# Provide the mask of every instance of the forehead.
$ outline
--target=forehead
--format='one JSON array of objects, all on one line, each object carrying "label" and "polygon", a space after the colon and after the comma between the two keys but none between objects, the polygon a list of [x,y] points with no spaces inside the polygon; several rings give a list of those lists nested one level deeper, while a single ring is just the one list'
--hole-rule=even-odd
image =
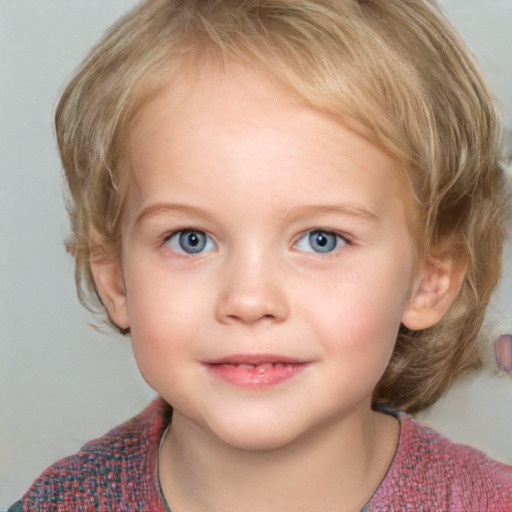
[{"label": "forehead", "polygon": [[[133,122],[129,140],[129,149],[133,178],[131,194],[140,203],[146,202],[148,193],[154,200],[165,196],[161,181],[181,183],[192,174],[209,176],[213,174],[227,186],[243,186],[246,194],[253,193],[260,181],[265,180],[268,191],[283,197],[293,189],[318,190],[316,201],[329,201],[337,175],[326,171],[339,170],[345,177],[345,189],[348,181],[357,182],[361,195],[366,188],[376,209],[391,196],[400,198],[405,192],[400,165],[391,155],[346,127],[337,119],[312,107],[286,86],[264,73],[237,64],[225,64],[222,68],[213,66],[196,68],[172,81],[139,111]],[[374,184],[376,175],[385,180],[386,188],[376,190]]]}]

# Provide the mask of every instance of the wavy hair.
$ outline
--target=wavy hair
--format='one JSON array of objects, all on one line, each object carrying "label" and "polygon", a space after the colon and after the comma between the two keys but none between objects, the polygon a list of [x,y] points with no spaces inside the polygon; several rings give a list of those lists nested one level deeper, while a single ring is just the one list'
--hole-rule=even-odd
[{"label": "wavy hair", "polygon": [[468,266],[460,294],[440,323],[421,332],[401,328],[389,366],[374,392],[374,402],[390,401],[413,413],[430,405],[444,393],[456,375],[479,364],[478,345],[487,304],[500,276],[502,252],[510,206],[505,175],[500,169],[501,147],[501,125],[492,97],[470,53],[432,1],[421,0],[146,0],[113,25],[85,60],[63,94],[56,113],[57,138],[69,189],[68,207],[72,231],[66,246],[76,259],[76,281],[80,299],[87,307],[105,312],[96,289],[90,266],[91,251],[97,243],[117,251],[120,243],[122,211],[129,180],[126,140],[134,116],[171,78],[178,80],[190,63],[231,60],[259,68],[285,84],[314,107],[331,114],[399,159],[412,193],[416,221],[410,226],[421,258],[449,239]]}]

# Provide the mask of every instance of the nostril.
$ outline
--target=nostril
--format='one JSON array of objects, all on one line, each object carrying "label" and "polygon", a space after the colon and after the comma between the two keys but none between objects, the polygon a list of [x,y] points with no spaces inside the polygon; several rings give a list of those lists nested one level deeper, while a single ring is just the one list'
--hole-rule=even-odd
[{"label": "nostril", "polygon": [[512,334],[500,334],[496,339],[494,343],[495,355],[497,365],[500,370],[509,375],[512,375]]}]

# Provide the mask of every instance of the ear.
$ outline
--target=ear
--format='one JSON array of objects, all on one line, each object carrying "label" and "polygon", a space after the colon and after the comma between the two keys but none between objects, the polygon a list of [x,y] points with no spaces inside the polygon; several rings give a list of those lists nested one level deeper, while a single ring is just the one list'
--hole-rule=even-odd
[{"label": "ear", "polygon": [[128,329],[130,326],[130,320],[120,257],[116,254],[108,251],[101,247],[96,247],[91,253],[90,264],[97,291],[105,307],[112,322],[116,324],[120,329]]},{"label": "ear", "polygon": [[402,323],[411,330],[420,330],[428,328],[438,323],[450,307],[460,291],[466,271],[466,262],[453,250],[437,256],[430,255],[419,273],[418,282],[402,318]]}]

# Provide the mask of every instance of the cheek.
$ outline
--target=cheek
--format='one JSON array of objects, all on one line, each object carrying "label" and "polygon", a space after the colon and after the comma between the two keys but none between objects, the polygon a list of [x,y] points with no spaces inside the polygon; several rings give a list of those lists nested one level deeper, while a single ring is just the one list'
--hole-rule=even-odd
[{"label": "cheek", "polygon": [[146,334],[157,334],[165,325],[174,323],[176,328],[181,324],[187,325],[188,319],[200,305],[197,299],[199,295],[197,288],[197,283],[191,280],[183,283],[178,274],[167,269],[165,263],[155,262],[153,258],[146,258],[145,262],[143,257],[137,262],[128,266],[125,275],[129,313],[133,332],[143,328]]},{"label": "cheek", "polygon": [[194,315],[194,311],[199,311],[199,306],[192,295],[186,293],[169,278],[165,274],[142,271],[138,268],[128,273],[126,281],[128,306],[130,318],[132,343],[135,357],[143,375],[149,380],[149,373],[169,365],[181,352],[192,335],[193,329],[197,328],[197,319]]},{"label": "cheek", "polygon": [[332,280],[323,287],[323,293],[318,289],[310,294],[310,298],[303,305],[303,314],[311,319],[310,324],[316,325],[317,334],[325,340],[326,348],[337,356],[346,354],[354,365],[370,363],[381,364],[382,360],[387,360],[392,352],[408,296],[408,279],[403,279],[407,272],[397,272],[393,268],[386,272],[380,266],[381,272],[372,272],[370,268],[360,272],[353,272],[349,275],[339,276],[338,280]]}]

